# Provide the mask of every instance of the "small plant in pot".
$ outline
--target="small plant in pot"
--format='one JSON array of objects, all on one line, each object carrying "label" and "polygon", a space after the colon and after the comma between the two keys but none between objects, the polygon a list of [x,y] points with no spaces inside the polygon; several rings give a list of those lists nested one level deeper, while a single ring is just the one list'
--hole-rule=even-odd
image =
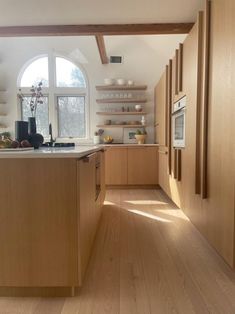
[{"label": "small plant in pot", "polygon": [[94,132],[94,144],[100,144],[100,139],[101,135],[105,132],[104,131],[103,129],[99,129],[99,130]]},{"label": "small plant in pot", "polygon": [[136,132],[135,137],[139,145],[140,144],[144,144],[147,136],[147,133],[145,129],[142,131],[138,129]]}]

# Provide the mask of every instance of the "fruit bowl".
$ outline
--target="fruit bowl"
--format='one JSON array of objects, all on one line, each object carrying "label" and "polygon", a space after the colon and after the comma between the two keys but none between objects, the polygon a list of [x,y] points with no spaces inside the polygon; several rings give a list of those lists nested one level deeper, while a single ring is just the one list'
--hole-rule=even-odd
[{"label": "fruit bowl", "polygon": [[106,136],[108,137],[104,137],[103,140],[104,144],[111,144],[113,142],[113,138],[110,136]]}]

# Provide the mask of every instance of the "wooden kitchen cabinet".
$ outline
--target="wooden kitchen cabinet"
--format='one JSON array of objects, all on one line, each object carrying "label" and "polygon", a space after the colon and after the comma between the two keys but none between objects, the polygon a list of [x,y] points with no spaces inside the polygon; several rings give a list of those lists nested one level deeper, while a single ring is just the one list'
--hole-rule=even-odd
[{"label": "wooden kitchen cabinet", "polygon": [[128,148],[128,185],[158,185],[158,149],[155,147],[150,147],[140,148]]},{"label": "wooden kitchen cabinet", "polygon": [[105,181],[106,185],[127,185],[127,148],[121,147],[113,147],[111,148],[109,147],[106,152],[106,157],[105,155],[106,160],[105,167]]},{"label": "wooden kitchen cabinet", "polygon": [[[90,256],[105,194],[104,185],[104,153],[94,153],[81,159],[71,158],[17,158],[1,159],[0,166],[1,175],[0,180],[0,195],[1,199],[0,214],[2,224],[0,230],[0,291],[5,294],[22,296],[24,293],[42,295],[71,294],[74,288],[81,285]],[[96,154],[101,154],[101,190],[98,204],[96,198]]]},{"label": "wooden kitchen cabinet", "polygon": [[162,189],[166,192],[166,194],[170,195],[170,183],[168,169],[168,151],[167,149],[163,147],[159,147],[159,152],[158,150],[159,156],[158,154],[159,162],[159,170],[158,168],[159,176],[159,184]]},{"label": "wooden kitchen cabinet", "polygon": [[96,229],[97,219],[97,210],[95,202],[96,200],[96,180],[95,176],[96,158],[96,152],[87,157],[85,157],[78,161],[78,172],[77,170],[78,178],[78,198],[79,202],[78,207],[79,239],[78,247],[80,247],[79,261],[79,276],[80,284],[82,282],[89,259]]},{"label": "wooden kitchen cabinet", "polygon": [[105,155],[106,162],[105,171],[106,185],[110,186],[114,186],[141,185],[158,185],[158,147],[150,147],[146,146],[142,147],[134,146],[136,147],[109,147]]},{"label": "wooden kitchen cabinet", "polygon": [[155,89],[155,136],[156,142],[160,145],[166,146],[167,144],[167,124],[168,118],[167,113],[168,115],[167,106],[167,100],[168,80],[168,66],[163,74]]}]

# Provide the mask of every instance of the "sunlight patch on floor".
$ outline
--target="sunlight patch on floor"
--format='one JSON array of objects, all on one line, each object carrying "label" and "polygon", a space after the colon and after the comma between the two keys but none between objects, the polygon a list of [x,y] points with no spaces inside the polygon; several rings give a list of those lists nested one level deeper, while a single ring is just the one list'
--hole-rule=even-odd
[{"label": "sunlight patch on floor", "polygon": [[133,200],[129,201],[124,201],[127,203],[135,205],[167,205],[168,203],[160,201],[150,200]]},{"label": "sunlight patch on floor", "polygon": [[114,203],[106,200],[104,201],[104,205],[112,205],[112,206],[117,204]]},{"label": "sunlight patch on floor", "polygon": [[144,212],[139,210],[133,209],[128,209],[129,212],[139,215],[155,220],[166,223],[172,223],[172,221],[164,218],[162,218],[158,216],[156,216],[152,214]]},{"label": "sunlight patch on floor", "polygon": [[163,214],[167,214],[167,215],[183,219],[184,220],[189,221],[189,218],[185,215],[184,214],[180,209],[176,209],[172,208],[172,209],[163,210],[157,209],[153,211],[155,211]]}]

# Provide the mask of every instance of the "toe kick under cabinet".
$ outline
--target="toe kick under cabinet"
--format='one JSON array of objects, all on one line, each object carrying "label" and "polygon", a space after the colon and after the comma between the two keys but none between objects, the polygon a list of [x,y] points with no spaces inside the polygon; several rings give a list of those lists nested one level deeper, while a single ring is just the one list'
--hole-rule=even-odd
[{"label": "toe kick under cabinet", "polygon": [[[0,202],[0,295],[32,296],[37,295],[71,295],[75,287],[81,286],[90,255],[102,208],[105,192],[104,187],[104,152],[100,151],[80,159],[72,158],[38,158],[26,159],[22,158],[0,159]],[[100,154],[100,191],[97,195],[96,169],[97,165],[97,154]]]},{"label": "toe kick under cabinet", "polygon": [[134,146],[122,147],[109,147],[106,152],[105,175],[105,182],[108,187],[116,186],[158,186],[158,146]]}]

